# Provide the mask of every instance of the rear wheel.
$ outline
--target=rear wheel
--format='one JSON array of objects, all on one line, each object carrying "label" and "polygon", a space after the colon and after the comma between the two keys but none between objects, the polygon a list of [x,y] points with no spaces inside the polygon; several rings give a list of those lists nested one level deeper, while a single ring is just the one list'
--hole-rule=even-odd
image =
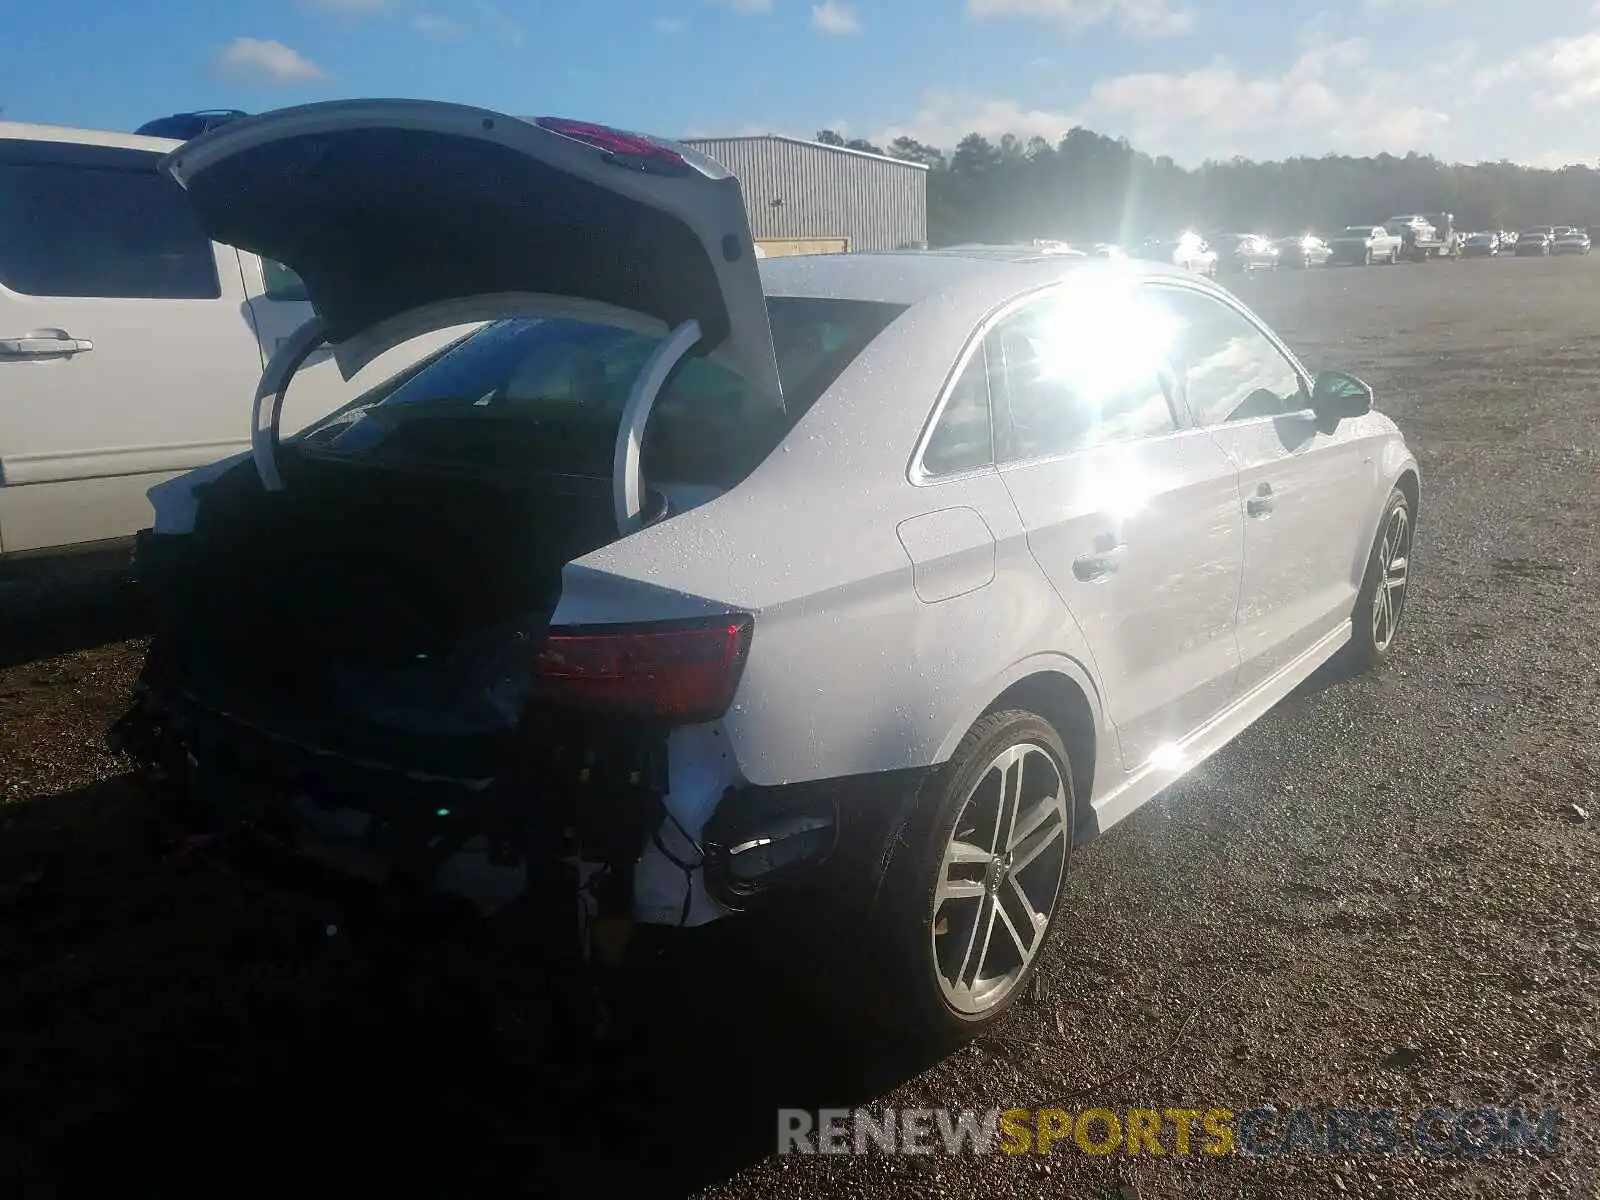
[{"label": "rear wheel", "polygon": [[1409,572],[1414,526],[1410,500],[1396,487],[1387,502],[1369,558],[1366,574],[1352,616],[1352,637],[1346,648],[1347,663],[1355,670],[1365,670],[1387,660],[1395,643],[1409,593]]},{"label": "rear wheel", "polygon": [[938,1042],[958,1041],[983,1031],[1012,1006],[1036,971],[1058,907],[1071,848],[1074,798],[1068,754],[1057,732],[1039,716],[1021,709],[987,715],[969,732],[946,767],[929,780],[913,829],[890,871],[886,904],[878,916],[875,943],[886,969],[884,1018],[903,1031],[910,1020],[919,1034]]}]

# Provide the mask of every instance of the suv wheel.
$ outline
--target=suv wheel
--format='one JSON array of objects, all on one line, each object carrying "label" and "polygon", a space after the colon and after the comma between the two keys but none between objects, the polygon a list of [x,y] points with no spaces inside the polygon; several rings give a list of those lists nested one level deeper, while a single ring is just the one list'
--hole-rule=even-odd
[{"label": "suv wheel", "polygon": [[911,829],[887,879],[888,896],[879,917],[876,942],[891,976],[886,982],[887,1018],[904,1031],[908,1021],[935,1042],[953,1042],[976,1035],[1008,1010],[1032,979],[1055,919],[1070,853],[1075,805],[1069,757],[1057,732],[1039,716],[1020,709],[986,715],[970,730],[947,765],[929,779]]}]

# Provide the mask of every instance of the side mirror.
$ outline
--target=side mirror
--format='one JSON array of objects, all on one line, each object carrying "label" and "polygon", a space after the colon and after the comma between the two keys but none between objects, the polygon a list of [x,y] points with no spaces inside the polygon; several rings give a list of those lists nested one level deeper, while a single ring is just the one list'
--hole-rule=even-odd
[{"label": "side mirror", "polygon": [[1375,394],[1370,386],[1358,378],[1340,371],[1323,371],[1315,377],[1310,405],[1317,415],[1337,420],[1361,416],[1371,412]]}]

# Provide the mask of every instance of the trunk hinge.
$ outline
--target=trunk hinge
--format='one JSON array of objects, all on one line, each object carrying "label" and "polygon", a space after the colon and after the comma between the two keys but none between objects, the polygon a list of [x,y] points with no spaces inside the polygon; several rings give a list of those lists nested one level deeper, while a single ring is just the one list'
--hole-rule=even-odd
[{"label": "trunk hinge", "polygon": [[295,373],[304,362],[327,338],[328,329],[321,317],[313,317],[281,342],[266,366],[255,396],[252,415],[251,438],[252,455],[263,486],[269,491],[280,491],[283,486],[277,463],[281,414],[286,391]]},{"label": "trunk hinge", "polygon": [[701,326],[691,318],[676,326],[651,354],[633,384],[623,412],[614,451],[613,482],[614,511],[620,535],[626,535],[640,528],[644,487],[641,464],[643,432],[661,390],[680,361],[702,338]]}]

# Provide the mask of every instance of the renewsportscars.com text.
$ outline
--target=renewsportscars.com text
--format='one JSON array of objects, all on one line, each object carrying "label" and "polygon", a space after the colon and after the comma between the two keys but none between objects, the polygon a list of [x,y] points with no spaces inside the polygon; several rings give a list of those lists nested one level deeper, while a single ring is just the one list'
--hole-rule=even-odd
[{"label": "renewsportscars.com text", "polygon": [[1551,1155],[1559,1149],[1560,1121],[1558,1112],[1491,1108],[1457,1110],[1434,1106],[1409,1116],[1395,1110],[1345,1107],[1277,1109],[1266,1107],[1250,1109],[1169,1107],[1165,1108],[995,1109],[985,1111],[937,1109],[778,1110],[778,1152],[782,1154],[991,1154],[1190,1155],[1266,1157],[1287,1154],[1354,1157],[1418,1154],[1436,1158],[1472,1158],[1522,1152]]}]

